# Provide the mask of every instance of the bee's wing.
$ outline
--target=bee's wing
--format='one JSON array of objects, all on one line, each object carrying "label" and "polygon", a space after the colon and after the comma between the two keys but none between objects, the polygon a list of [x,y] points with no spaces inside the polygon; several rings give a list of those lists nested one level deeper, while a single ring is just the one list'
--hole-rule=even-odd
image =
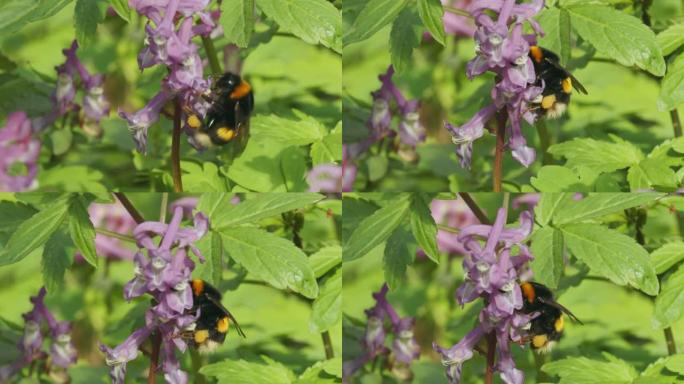
[{"label": "bee's wing", "polygon": [[223,311],[226,313],[229,318],[234,324],[237,332],[241,337],[246,338],[246,336],[242,330],[238,322],[237,321],[227,308],[225,308],[221,302],[210,296],[206,295],[204,296],[208,298],[209,302],[210,301],[217,306]]},{"label": "bee's wing", "polygon": [[556,69],[560,70],[565,73],[565,75],[571,78],[573,87],[576,90],[586,95],[588,93],[585,87],[566,69],[557,62],[549,59],[550,58],[545,58],[545,61],[556,68]]},{"label": "bee's wing", "polygon": [[558,309],[569,316],[573,321],[577,322],[583,326],[583,322],[578,319],[575,315],[562,305],[559,303],[553,300],[548,300],[541,298],[538,300],[545,304],[549,305]]}]

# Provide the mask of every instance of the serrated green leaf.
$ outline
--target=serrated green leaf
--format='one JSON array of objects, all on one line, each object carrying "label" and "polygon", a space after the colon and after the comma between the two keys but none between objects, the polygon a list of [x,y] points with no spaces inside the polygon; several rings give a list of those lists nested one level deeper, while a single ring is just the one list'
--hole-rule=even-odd
[{"label": "serrated green leaf", "polygon": [[657,294],[659,289],[658,280],[646,250],[630,237],[616,231],[597,224],[570,224],[560,227],[567,245],[573,255],[590,267],[593,272],[602,275],[618,285],[629,285],[640,290],[649,295],[653,296]]},{"label": "serrated green leaf", "polygon": [[549,152],[556,156],[561,156],[567,158],[566,167],[575,168],[585,167],[600,172],[611,172],[616,170],[625,168],[638,163],[643,159],[643,155],[639,148],[628,142],[613,136],[614,142],[599,141],[591,138],[578,138],[558,144],[553,145],[549,148]]},{"label": "serrated green leaf", "polygon": [[574,223],[622,211],[626,209],[650,203],[666,195],[661,193],[640,193],[636,194],[614,193],[595,193],[589,195],[578,201],[570,200],[566,200],[560,210],[554,217],[553,222],[558,225],[570,223]]},{"label": "serrated green leaf", "polygon": [[670,26],[666,29],[658,34],[656,38],[664,56],[666,56],[677,50],[680,46],[684,45],[684,24],[680,23],[681,24],[675,24]]},{"label": "serrated green leaf", "polygon": [[342,160],[342,153],[343,149],[342,144],[342,125],[340,122],[333,131],[323,137],[322,140],[314,142],[311,147],[310,153],[313,165],[315,166],[321,164],[333,163]]},{"label": "serrated green leaf", "polygon": [[3,220],[0,220],[0,232],[12,232],[24,221],[34,215],[37,211],[29,205],[19,202],[0,201],[0,216]]},{"label": "serrated green leaf", "polygon": [[69,233],[75,245],[82,255],[85,260],[95,268],[98,264],[98,259],[95,244],[95,238],[96,234],[94,226],[90,219],[85,200],[79,196],[72,196],[68,209],[69,223]]},{"label": "serrated green leaf", "polygon": [[684,242],[674,242],[665,244],[651,253],[651,260],[657,274],[660,274],[666,271],[676,264],[683,260],[684,260]]},{"label": "serrated green leaf", "polygon": [[551,165],[549,166],[543,166],[538,172],[537,176],[531,178],[531,183],[533,187],[542,192],[582,191],[586,189],[586,186],[582,185],[578,176],[571,169],[560,166]]},{"label": "serrated green leaf", "polygon": [[391,28],[389,44],[392,64],[397,73],[401,73],[412,67],[412,54],[414,49],[419,46],[422,38],[423,25],[413,9],[406,7],[394,21]]},{"label": "serrated green leaf", "polygon": [[665,364],[666,368],[671,371],[679,374],[684,376],[684,354],[676,354],[678,355],[669,356]]},{"label": "serrated green leaf", "polygon": [[551,222],[558,209],[564,202],[566,200],[571,198],[571,194],[567,193],[557,193],[549,192],[540,194],[540,199],[534,209],[536,222],[543,226]]},{"label": "serrated green leaf", "polygon": [[309,264],[314,272],[315,277],[319,278],[329,271],[342,263],[342,248],[337,245],[322,248],[308,258]]},{"label": "serrated green leaf", "polygon": [[62,288],[64,280],[64,275],[66,270],[73,262],[73,253],[70,252],[72,243],[68,236],[60,231],[55,231],[44,245],[42,257],[41,268],[45,287],[49,293],[56,293]]},{"label": "serrated green leaf", "polygon": [[292,371],[284,365],[265,356],[261,357],[267,363],[265,364],[240,360],[227,359],[220,362],[203,366],[200,370],[201,374],[217,378],[219,384],[291,384],[296,377]]},{"label": "serrated green leaf", "polygon": [[534,260],[530,263],[537,281],[554,289],[557,288],[564,269],[564,244],[562,232],[560,230],[550,227],[544,227],[534,232],[532,238],[531,251],[535,256]]},{"label": "serrated green leaf", "polygon": [[67,216],[68,204],[69,199],[65,196],[58,199],[52,204],[21,223],[15,232],[11,236],[7,242],[5,247],[0,253],[0,265],[6,265],[18,262],[30,253],[44,244],[50,237],[61,225]]},{"label": "serrated green leaf", "polygon": [[8,0],[3,2],[0,8],[0,37],[17,31],[27,24],[33,22],[38,21],[53,16],[73,0]]},{"label": "serrated green leaf", "polygon": [[396,228],[401,224],[409,210],[411,199],[409,194],[402,194],[391,203],[376,211],[372,214],[361,221],[343,247],[343,261],[351,261],[363,256],[371,250],[389,238]]},{"label": "serrated green leaf", "polygon": [[275,141],[285,146],[290,145],[307,145],[322,140],[324,136],[325,128],[320,122],[310,116],[302,115],[302,119],[296,120],[285,118],[273,114],[271,115],[257,115],[250,120],[250,130],[253,140],[267,139]]},{"label": "serrated green leaf", "polygon": [[684,313],[684,266],[680,266],[678,269],[668,276],[663,282],[661,291],[656,298],[654,311],[653,322],[654,327],[659,328],[665,328],[681,318]]},{"label": "serrated green leaf", "polygon": [[571,26],[570,17],[567,10],[560,8],[546,8],[538,15],[538,20],[544,31],[545,35],[538,40],[540,45],[558,54],[562,65],[566,65],[569,61],[571,48]]},{"label": "serrated green leaf", "polygon": [[323,199],[325,196],[315,193],[290,193],[284,194],[266,193],[256,195],[252,198],[247,199],[236,205],[225,203],[228,195],[214,194],[201,198],[202,203],[211,206],[215,206],[222,205],[218,209],[210,211],[209,216],[211,222],[212,228],[220,230],[228,227],[257,222],[261,219],[278,215],[285,212],[310,206]]},{"label": "serrated green leaf", "polygon": [[418,0],[417,5],[419,14],[424,26],[430,33],[436,41],[442,45],[445,45],[446,37],[443,21],[444,11],[440,0]]},{"label": "serrated green leaf", "polygon": [[573,28],[577,31],[580,36],[596,48],[598,52],[613,58],[621,64],[627,66],[635,65],[657,76],[664,75],[666,67],[662,52],[657,42],[656,37],[652,30],[643,24],[641,20],[624,12],[616,10],[607,6],[589,4],[591,5],[575,5],[565,8],[571,16]]},{"label": "serrated green leaf", "polygon": [[383,264],[385,279],[390,289],[395,289],[406,280],[406,272],[409,265],[414,261],[415,255],[415,249],[411,245],[411,237],[409,232],[400,227],[395,230],[388,239],[384,251]]},{"label": "serrated green leaf", "polygon": [[222,280],[223,262],[222,258],[223,254],[223,246],[221,237],[216,231],[209,231],[206,235],[195,244],[207,261],[204,263],[197,263],[194,272],[194,276],[205,280],[215,286],[219,286]]},{"label": "serrated green leaf", "polygon": [[342,44],[341,38],[342,32],[342,21],[340,11],[332,4],[324,0],[257,0],[257,5],[267,16],[275,21],[283,30],[291,33],[310,44],[320,44],[341,54]]},{"label": "serrated green leaf", "polygon": [[220,174],[220,170],[214,163],[207,161],[201,165],[191,161],[180,161],[183,180],[184,192],[225,192],[229,191],[229,184],[226,179]]},{"label": "serrated green leaf", "polygon": [[416,241],[430,259],[436,263],[439,263],[439,252],[438,245],[436,240],[438,229],[429,206],[425,200],[426,196],[415,194],[412,199],[410,211],[410,219],[411,231]]},{"label": "serrated green leaf", "polygon": [[292,146],[284,146],[283,143],[268,139],[254,140],[253,138],[248,141],[247,147],[242,155],[229,166],[227,172],[228,177],[240,186],[242,190],[247,190],[259,192],[279,192],[302,191],[309,189],[305,179],[307,172],[307,153],[303,148]]},{"label": "serrated green leaf", "polygon": [[677,181],[674,170],[666,163],[659,159],[655,158],[648,158],[634,165],[628,170],[627,177],[631,191],[654,190],[674,190],[677,186]]},{"label": "serrated green leaf", "polygon": [[121,18],[130,23],[131,10],[128,4],[128,0],[109,0],[112,7]]},{"label": "serrated green leaf", "polygon": [[105,12],[108,5],[104,0],[77,0],[74,12],[74,24],[77,40],[81,46],[87,46],[96,36],[97,25],[104,21]]},{"label": "serrated green leaf", "polygon": [[634,367],[622,360],[614,358],[607,362],[589,359],[585,357],[571,357],[545,364],[542,368],[543,371],[553,375],[560,376],[559,384],[631,384],[638,375]]},{"label": "serrated green leaf", "polygon": [[342,272],[339,268],[333,275],[329,277],[323,282],[318,296],[314,301],[312,305],[312,313],[309,327],[312,332],[322,333],[341,321],[342,289]]},{"label": "serrated green leaf", "polygon": [[667,72],[661,83],[661,93],[657,104],[660,111],[668,111],[677,108],[680,104],[684,103],[684,55],[679,55],[668,67]]},{"label": "serrated green leaf", "polygon": [[318,294],[318,286],[312,270],[308,264],[307,256],[291,242],[261,229],[249,227],[234,227],[219,231],[223,240],[224,247],[232,259],[241,264],[249,273],[279,289],[290,289],[309,298],[316,298]]},{"label": "serrated green leaf", "polygon": [[370,37],[394,20],[404,8],[408,4],[408,0],[369,0],[359,13],[350,29],[345,32],[343,39],[345,45],[347,45],[364,40]]},{"label": "serrated green leaf", "polygon": [[233,43],[240,47],[244,48],[248,46],[254,29],[255,18],[254,14],[255,8],[255,4],[254,0],[225,0],[221,5],[222,11],[221,24],[228,42]]}]

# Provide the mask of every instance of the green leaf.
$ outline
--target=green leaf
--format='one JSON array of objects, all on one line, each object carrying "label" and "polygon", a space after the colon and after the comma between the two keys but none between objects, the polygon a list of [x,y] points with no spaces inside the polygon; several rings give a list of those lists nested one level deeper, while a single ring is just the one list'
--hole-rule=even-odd
[{"label": "green leaf", "polygon": [[684,103],[684,55],[680,55],[668,66],[667,73],[661,82],[661,93],[657,104],[660,111],[668,111],[677,108],[680,104]]},{"label": "green leaf", "polygon": [[684,266],[680,266],[676,271],[671,274],[664,280],[660,294],[656,297],[653,320],[654,327],[659,328],[664,328],[668,327],[673,323],[681,318],[684,313]]},{"label": "green leaf", "polygon": [[56,231],[47,241],[43,249],[42,262],[42,272],[45,287],[49,293],[59,292],[63,285],[65,271],[73,262],[73,254],[71,247],[72,243],[68,236],[60,231]]},{"label": "green leaf", "polygon": [[410,217],[411,231],[416,241],[430,259],[436,263],[439,263],[439,251],[436,238],[438,230],[437,226],[431,212],[425,196],[419,194],[415,194],[412,199],[410,211]]},{"label": "green leaf", "polygon": [[314,142],[311,147],[310,153],[312,160],[314,166],[321,164],[333,163],[342,160],[342,124],[339,122],[335,129],[323,137],[322,140]]},{"label": "green leaf", "polygon": [[395,230],[388,239],[384,251],[383,264],[385,279],[388,285],[391,289],[395,289],[406,280],[406,273],[407,267],[414,261],[416,248],[411,246],[411,236],[407,231],[400,227]]},{"label": "green leaf", "polygon": [[200,373],[206,376],[216,377],[219,384],[291,384],[296,378],[293,372],[284,365],[265,356],[261,358],[267,363],[264,364],[242,360],[227,359],[220,362],[203,366],[200,370]]},{"label": "green leaf", "polygon": [[360,12],[349,30],[345,32],[343,39],[345,45],[347,45],[364,40],[370,37],[394,20],[404,8],[408,4],[408,0],[369,0]]},{"label": "green leaf", "polygon": [[51,107],[50,95],[55,86],[38,79],[32,78],[32,73],[24,71],[20,68],[11,73],[0,73],[0,113],[8,114],[18,110],[23,110],[30,116],[38,115],[48,113]]},{"label": "green leaf", "polygon": [[324,0],[257,0],[257,4],[262,11],[279,25],[282,30],[291,33],[310,44],[320,44],[341,54],[342,44],[341,40],[342,28],[341,12],[334,5]]},{"label": "green leaf", "polygon": [[312,332],[320,333],[329,329],[341,321],[342,289],[342,271],[340,267],[333,275],[329,277],[323,282],[318,296],[312,304],[312,313],[309,327]]},{"label": "green leaf", "polygon": [[103,0],[77,0],[74,12],[74,25],[76,33],[76,38],[81,46],[86,46],[90,44],[90,42],[96,38],[97,25],[103,22],[108,4]]},{"label": "green leaf", "polygon": [[[130,23],[131,10],[128,4],[128,0],[109,0],[112,7],[121,18]],[[224,30],[225,32],[225,27]]]},{"label": "green leaf", "polygon": [[678,355],[669,356],[665,365],[668,370],[675,372],[681,375],[684,375],[684,354],[676,354]]},{"label": "green leaf", "polygon": [[257,115],[250,120],[250,131],[252,136],[252,140],[268,139],[276,141],[284,146],[295,145],[307,145],[323,139],[323,135],[326,131],[324,126],[317,120],[312,117],[301,114],[299,120],[294,120],[285,118],[272,114],[270,115]]},{"label": "green leaf", "polygon": [[283,143],[268,139],[256,140],[252,138],[248,143],[244,153],[229,166],[226,166],[228,177],[240,186],[242,190],[249,190],[259,192],[278,192],[303,191],[308,188],[305,178],[307,173],[307,155],[303,148],[291,146],[283,146]]},{"label": "green leaf", "polygon": [[228,195],[222,195],[216,194],[200,198],[207,202],[202,204],[214,205],[210,201],[215,201],[223,204],[220,208],[210,212],[209,217],[211,221],[212,228],[217,229],[224,229],[228,227],[257,222],[264,218],[275,216],[288,211],[308,207],[323,199],[323,195],[315,193],[295,193],[279,194],[273,193],[271,194],[255,194],[254,197],[247,199],[236,205],[230,204],[225,204]]},{"label": "green leaf", "polygon": [[53,16],[73,0],[5,0],[0,7],[0,36],[4,36],[20,30],[24,26],[29,23],[34,22]]},{"label": "green leaf", "polygon": [[313,272],[308,263],[307,256],[291,242],[261,229],[249,227],[235,227],[220,231],[224,244],[225,249],[234,260],[242,265],[250,273],[279,289],[290,289],[309,298],[315,298],[318,294],[318,286]]},{"label": "green leaf", "polygon": [[646,189],[653,189],[672,190],[677,187],[677,182],[674,170],[665,162],[657,158],[648,158],[633,166],[628,170],[627,177],[631,191],[642,191]]},{"label": "green leaf", "polygon": [[613,58],[621,64],[627,66],[635,65],[657,76],[664,75],[666,67],[662,52],[657,42],[655,34],[636,17],[603,5],[574,5],[566,8],[572,18],[572,25],[579,35],[596,48],[598,52]]},{"label": "green leaf", "polygon": [[658,34],[656,38],[664,56],[669,55],[676,50],[681,46],[684,45],[684,22],[679,24],[675,24],[670,26],[666,29]]},{"label": "green leaf", "polygon": [[90,217],[86,207],[88,203],[81,196],[73,196],[70,201],[68,210],[69,220],[69,232],[74,244],[87,262],[97,268],[98,260],[95,244],[95,238],[96,234],[94,226],[90,219]]},{"label": "green leaf", "polygon": [[651,261],[657,274],[662,274],[676,264],[683,260],[684,260],[684,242],[674,242],[665,244],[651,253]]},{"label": "green leaf", "polygon": [[392,232],[401,224],[409,210],[411,199],[409,194],[401,194],[396,200],[375,212],[361,221],[345,244],[343,250],[343,261],[351,261],[363,256],[371,250],[389,238]]},{"label": "green leaf", "polygon": [[564,201],[571,198],[571,194],[567,193],[555,193],[549,192],[540,194],[540,199],[534,209],[536,222],[543,226],[549,223],[557,213],[558,208],[563,205]]},{"label": "green leaf", "polygon": [[41,171],[38,175],[39,184],[42,188],[71,192],[109,193],[109,189],[101,183],[104,177],[103,172],[79,165],[69,166],[54,167],[48,170]]},{"label": "green leaf", "polygon": [[589,138],[576,138],[573,140],[553,145],[549,148],[549,152],[556,156],[561,156],[567,158],[566,167],[575,168],[585,167],[600,172],[610,172],[628,167],[638,163],[643,159],[643,155],[639,148],[630,143],[615,136],[611,136],[614,142],[599,141]]},{"label": "green leaf", "polygon": [[422,38],[423,27],[418,16],[412,8],[406,7],[393,22],[390,34],[390,51],[392,64],[397,73],[401,73],[412,67],[412,54],[414,49],[419,46]]},{"label": "green leaf", "polygon": [[222,12],[221,23],[228,42],[233,43],[242,48],[248,47],[254,28],[255,18],[254,14],[255,6],[254,0],[225,0],[221,5]]},{"label": "green leaf", "polygon": [[575,223],[610,214],[622,211],[626,209],[639,206],[650,203],[666,195],[659,193],[640,193],[636,194],[614,193],[595,193],[589,195],[578,201],[570,200],[566,200],[559,211],[554,217],[553,222],[558,225],[570,223]]},{"label": "green leaf", "polygon": [[586,189],[586,186],[582,185],[578,177],[571,169],[560,166],[550,165],[548,166],[543,166],[539,171],[536,177],[531,177],[531,184],[538,190],[542,192],[582,191]]},{"label": "green leaf", "polygon": [[314,272],[315,277],[319,278],[329,271],[342,263],[342,248],[337,245],[322,248],[315,253],[308,257],[308,261],[310,266]]},{"label": "green leaf", "polygon": [[0,254],[0,265],[6,265],[15,263],[21,260],[37,248],[41,247],[60,226],[67,216],[68,205],[69,197],[61,197],[52,204],[34,215],[22,223],[12,235],[7,242],[5,247]]},{"label": "green leaf", "polygon": [[558,384],[632,384],[638,375],[634,367],[624,361],[613,356],[607,353],[602,354],[609,360],[608,362],[589,359],[585,357],[571,357],[545,364],[542,368],[543,371],[553,375],[557,375],[561,378]]},{"label": "green leaf", "polygon": [[418,9],[421,20],[426,28],[437,42],[444,46],[445,44],[446,36],[443,22],[444,10],[440,1],[441,0],[418,0]]},{"label": "green leaf", "polygon": [[606,277],[616,284],[621,285],[629,285],[653,296],[658,293],[658,280],[646,250],[630,237],[613,230],[597,224],[569,224],[561,227],[567,245],[573,255],[590,267],[592,271]]},{"label": "green leaf", "polygon": [[383,178],[387,174],[389,167],[389,161],[387,157],[383,155],[373,155],[368,157],[366,161],[366,165],[368,169],[368,177],[371,182],[377,181]]},{"label": "green leaf", "polygon": [[227,192],[229,188],[228,180],[222,175],[218,167],[214,163],[207,161],[201,165],[191,161],[180,161],[183,180],[184,192]]},{"label": "green leaf", "polygon": [[207,261],[204,263],[197,263],[194,273],[195,276],[204,280],[215,286],[219,286],[222,280],[223,264],[222,255],[223,257],[223,246],[220,234],[214,231],[209,231],[205,236],[196,243],[196,245]]},{"label": "green leaf", "polygon": [[545,33],[543,37],[538,40],[540,45],[558,54],[562,65],[566,65],[570,59],[571,47],[571,26],[570,17],[567,10],[560,8],[546,8],[538,15],[538,20]]},{"label": "green leaf", "polygon": [[564,269],[564,244],[563,235],[560,230],[550,227],[544,227],[534,232],[532,239],[531,250],[535,257],[531,264],[536,280],[543,284],[548,286],[553,289],[557,288]]},{"label": "green leaf", "polygon": [[19,202],[0,201],[0,216],[3,220],[0,220],[0,232],[11,232],[15,230],[17,226],[37,212],[35,209],[23,203]]},{"label": "green leaf", "polygon": [[196,210],[202,212],[209,217],[212,228],[216,227],[215,221],[216,219],[216,215],[222,210],[233,206],[232,200],[236,195],[232,193],[221,193],[207,192],[200,195]]}]

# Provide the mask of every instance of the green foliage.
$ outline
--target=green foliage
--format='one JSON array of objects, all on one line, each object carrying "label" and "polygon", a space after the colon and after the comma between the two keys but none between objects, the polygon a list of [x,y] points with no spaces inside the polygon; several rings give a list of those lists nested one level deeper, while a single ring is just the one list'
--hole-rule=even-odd
[{"label": "green foliage", "polygon": [[422,38],[422,26],[421,21],[417,13],[408,6],[401,12],[392,25],[389,43],[391,55],[391,61],[393,66],[398,73],[408,70],[411,66],[411,59],[413,54],[413,50],[418,47]]},{"label": "green foliage", "polygon": [[74,25],[76,33],[76,38],[82,47],[90,44],[92,40],[96,37],[97,25],[104,20],[104,15],[109,4],[104,0],[77,0],[74,12]]},{"label": "green foliage", "polygon": [[684,242],[674,242],[665,244],[651,253],[651,260],[657,274],[661,274],[684,259]]},{"label": "green foliage", "polygon": [[227,0],[221,4],[223,15],[221,19],[221,25],[223,26],[224,32],[228,41],[233,43],[240,47],[247,47],[253,34],[255,19],[254,15],[255,5],[255,0]]},{"label": "green foliage", "polygon": [[265,356],[260,356],[265,364],[243,360],[237,361],[227,360],[203,367],[200,372],[205,375],[217,378],[219,384],[225,383],[246,384],[308,384],[319,383],[323,384],[336,382],[329,376],[323,373],[324,378],[320,378],[321,371],[326,373],[324,363],[317,363],[298,376],[294,372],[283,365]]},{"label": "green foliage", "polygon": [[684,313],[684,267],[679,267],[666,278],[662,285],[661,293],[657,296],[655,306],[653,322],[654,327],[663,328],[669,327],[675,321],[680,319]]},{"label": "green foliage", "polygon": [[42,262],[42,267],[43,281],[48,292],[52,294],[58,292],[63,288],[64,282],[64,276],[66,271],[71,265],[73,261],[72,244],[70,237],[60,231],[56,231],[47,241],[43,249]]},{"label": "green foliage", "polygon": [[351,26],[345,29],[343,40],[346,45],[365,40],[393,21],[408,4],[408,0],[369,0],[361,9]]},{"label": "green foliage", "polygon": [[117,13],[121,18],[130,23],[131,15],[131,11],[127,0],[109,0],[112,7]]},{"label": "green foliage", "polygon": [[531,252],[536,258],[531,262],[531,266],[537,281],[551,288],[557,288],[564,269],[564,244],[563,233],[558,229],[550,227],[543,227],[534,233],[532,240]]},{"label": "green foliage", "polygon": [[341,321],[342,287],[342,274],[340,268],[325,280],[320,288],[319,294],[314,301],[312,307],[312,314],[310,324],[310,329],[314,332],[320,333],[326,331]]},{"label": "green foliage", "polygon": [[676,109],[678,105],[684,103],[684,55],[678,55],[668,66],[667,72],[661,83],[661,94],[658,103],[659,110],[669,110]]},{"label": "green foliage", "polygon": [[431,213],[429,205],[427,201],[427,196],[418,194],[413,196],[410,211],[410,219],[411,231],[418,244],[425,252],[428,257],[435,262],[439,262],[439,252],[436,239],[437,233],[437,225]]},{"label": "green foliage", "polygon": [[566,65],[569,61],[571,48],[571,25],[569,12],[565,9],[561,8],[547,8],[539,16],[539,23],[547,34],[538,41],[540,45],[558,54],[562,65]]},{"label": "green foliage", "polygon": [[95,238],[96,234],[95,229],[91,221],[87,210],[87,206],[90,201],[78,196],[73,196],[70,201],[68,209],[68,221],[69,232],[74,244],[86,261],[95,267],[97,267],[98,260],[95,245]]},{"label": "green foliage", "polygon": [[0,36],[13,33],[19,30],[27,24],[42,20],[54,15],[71,2],[73,0],[4,0],[0,9]]},{"label": "green foliage", "polygon": [[445,41],[446,37],[442,20],[444,13],[441,2],[438,0],[418,0],[417,2],[418,12],[423,23],[436,41],[445,46]]},{"label": "green foliage", "polygon": [[384,246],[383,268],[385,272],[385,279],[390,289],[394,289],[406,280],[406,272],[409,265],[414,261],[415,256],[415,248],[412,244],[409,232],[400,227],[391,234]]},{"label": "green foliage", "polygon": [[602,354],[608,362],[589,359],[585,357],[572,357],[546,364],[543,368],[544,371],[561,377],[560,384],[568,384],[611,383],[615,384],[622,383],[628,384],[634,382],[638,375],[635,369],[626,362],[607,353]]}]

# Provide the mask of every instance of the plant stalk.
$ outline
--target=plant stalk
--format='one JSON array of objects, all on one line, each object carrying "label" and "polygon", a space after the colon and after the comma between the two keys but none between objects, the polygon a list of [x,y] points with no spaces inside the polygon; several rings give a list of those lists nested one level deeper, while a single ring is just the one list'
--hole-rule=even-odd
[{"label": "plant stalk", "polygon": [[156,384],[156,374],[158,366],[159,355],[161,344],[161,334],[156,330],[151,336],[152,347],[152,351],[150,357],[150,367],[148,373],[148,384]]},{"label": "plant stalk", "polygon": [[497,118],[497,125],[496,140],[495,155],[493,173],[493,192],[501,192],[502,190],[503,159],[505,140],[505,129],[507,118],[506,113],[499,111]]},{"label": "plant stalk", "polygon": [[136,243],[136,242],[135,238],[115,232],[102,228],[95,228],[96,233],[99,233],[106,236],[118,239],[124,241],[132,243]]},{"label": "plant stalk", "polygon": [[330,331],[325,331],[321,333],[321,335],[325,351],[325,355],[327,360],[334,358],[334,352],[331,339],[329,332]]},{"label": "plant stalk", "polygon": [[195,383],[200,384],[205,384],[207,383],[206,379],[199,371],[203,364],[203,358],[196,349],[190,349],[191,361],[193,370],[195,373]]},{"label": "plant stalk", "polygon": [[181,125],[181,119],[182,109],[179,101],[177,98],[175,102],[174,121],[174,125],[172,138],[172,142],[171,163],[174,192],[183,192],[180,164],[180,147]]},{"label": "plant stalk", "polygon": [[548,149],[551,143],[551,139],[545,122],[543,119],[539,119],[535,125],[540,141],[541,148],[542,152],[542,164],[545,165],[551,164],[552,160],[550,154],[548,153]]},{"label": "plant stalk", "polygon": [[206,36],[202,36],[202,40],[207,56],[212,73],[215,76],[221,76],[223,73],[218,58],[217,52],[213,43],[213,41],[210,37]]},{"label": "plant stalk", "polygon": [[129,199],[121,192],[114,192],[115,197],[118,199],[134,220],[139,224],[145,221],[142,216],[139,212],[133,205]]},{"label": "plant stalk", "polygon": [[166,217],[168,206],[168,192],[163,192],[161,195],[160,214],[160,218],[159,220],[162,224],[166,222]]},{"label": "plant stalk", "polygon": [[473,16],[466,10],[460,8],[452,7],[454,6],[443,5],[443,9],[448,12],[457,15],[473,19]]},{"label": "plant stalk", "polygon": [[495,361],[495,353],[497,341],[495,332],[491,332],[486,335],[487,341],[487,353],[486,357],[487,363],[484,380],[484,384],[492,384],[493,382],[494,371]]},{"label": "plant stalk", "polygon": [[477,217],[481,224],[491,225],[491,222],[483,210],[481,209],[470,195],[469,193],[465,192],[458,192],[459,195],[469,207],[473,214]]},{"label": "plant stalk", "polygon": [[675,137],[680,137],[683,135],[682,130],[682,125],[679,116],[678,111],[676,108],[670,111],[670,117],[671,119]]},{"label": "plant stalk", "polygon": [[664,334],[668,351],[668,354],[671,356],[677,354],[677,350],[675,341],[671,327],[668,327],[664,329]]}]

